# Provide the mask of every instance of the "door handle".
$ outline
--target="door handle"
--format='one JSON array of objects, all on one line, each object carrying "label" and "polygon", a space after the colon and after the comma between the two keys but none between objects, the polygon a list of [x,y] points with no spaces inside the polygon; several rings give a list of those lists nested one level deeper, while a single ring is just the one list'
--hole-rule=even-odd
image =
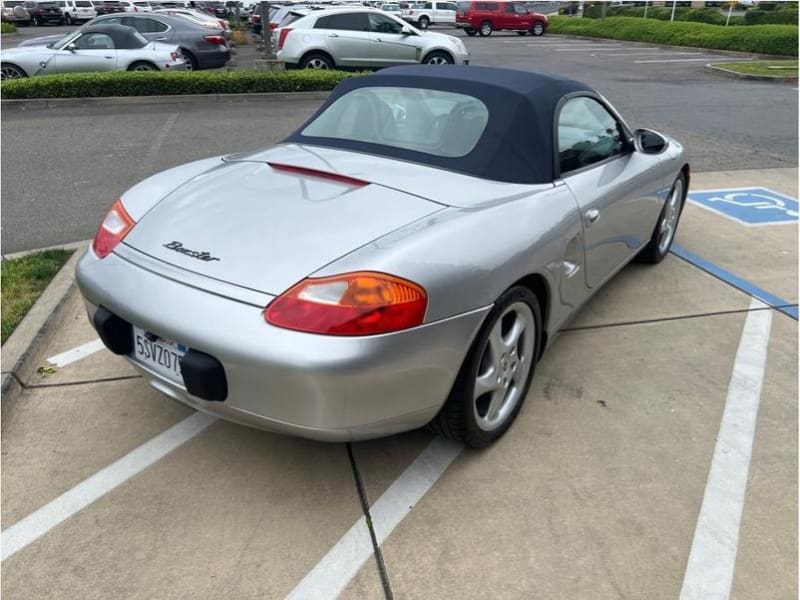
[{"label": "door handle", "polygon": [[338,34],[334,33],[329,34],[329,37],[333,38],[337,38],[339,37]]},{"label": "door handle", "polygon": [[591,224],[597,221],[600,215],[599,210],[595,209],[590,209],[585,213],[585,217],[588,224]]},{"label": "door handle", "polygon": [[378,42],[382,42],[382,39],[380,38],[375,38],[375,41]]}]

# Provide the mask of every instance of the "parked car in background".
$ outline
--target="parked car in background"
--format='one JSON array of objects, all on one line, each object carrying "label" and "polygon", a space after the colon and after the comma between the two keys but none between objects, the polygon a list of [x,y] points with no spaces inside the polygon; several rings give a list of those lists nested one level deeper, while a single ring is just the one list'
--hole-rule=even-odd
[{"label": "parked car in background", "polygon": [[2,22],[7,22],[22,25],[29,25],[31,22],[31,15],[25,7],[25,3],[24,0],[3,0],[0,3],[0,13]]},{"label": "parked car in background", "polygon": [[98,72],[118,70],[141,71],[170,70],[182,70],[187,66],[176,45],[157,42],[152,43],[132,28],[106,24],[84,27],[63,37],[57,42],[47,45],[26,45],[0,51],[0,76],[5,80],[49,74],[83,72]]},{"label": "parked car in background", "polygon": [[402,10],[399,4],[395,3],[384,3],[379,6],[379,9],[385,12],[391,13],[392,14],[396,14],[396,16],[402,16]]},{"label": "parked car in background", "polygon": [[56,1],[29,1],[25,2],[25,7],[30,15],[32,24],[40,26],[48,24],[64,25],[64,17],[58,4]]},{"label": "parked car in background", "polygon": [[436,1],[434,2],[425,2],[420,6],[411,6],[403,11],[402,18],[414,24],[420,29],[426,29],[432,24],[454,25],[456,16],[457,6],[455,2],[444,2]]},{"label": "parked car in background", "polygon": [[451,35],[421,31],[400,19],[377,9],[361,8],[337,8],[313,12],[289,25],[278,30],[277,57],[289,68],[330,69],[337,67],[348,67],[374,68],[411,63],[438,64],[469,64],[469,54],[461,40]]},{"label": "parked car in background", "polygon": [[98,15],[91,1],[89,0],[58,0],[59,6],[64,17],[65,24],[69,25],[75,23],[85,22],[90,20]]},{"label": "parked car in background", "polygon": [[208,13],[186,8],[160,8],[153,11],[156,14],[165,14],[177,16],[187,19],[192,22],[211,30],[222,30],[227,40],[229,40],[232,34],[229,22],[227,20],[216,18]]},{"label": "parked car in background", "polygon": [[208,1],[204,2],[198,2],[196,7],[210,14],[219,18],[226,18],[230,15],[229,11],[224,2],[218,1]]},{"label": "parked car in background", "polygon": [[94,6],[98,16],[121,12],[135,12],[133,5],[133,3],[127,0],[94,0]]},{"label": "parked car in background", "polygon": [[222,67],[230,61],[231,51],[222,29],[211,30],[206,27],[179,16],[159,13],[126,13],[122,14],[105,15],[95,19],[89,24],[119,24],[132,27],[148,39],[178,45],[181,53],[187,63],[187,69],[197,70]]},{"label": "parked car in background", "polygon": [[478,35],[483,36],[489,36],[493,31],[508,30],[516,31],[520,35],[530,34],[536,36],[543,35],[549,23],[547,16],[531,11],[521,2],[501,2],[469,1],[471,2],[457,2],[456,28],[462,29],[470,36]]}]

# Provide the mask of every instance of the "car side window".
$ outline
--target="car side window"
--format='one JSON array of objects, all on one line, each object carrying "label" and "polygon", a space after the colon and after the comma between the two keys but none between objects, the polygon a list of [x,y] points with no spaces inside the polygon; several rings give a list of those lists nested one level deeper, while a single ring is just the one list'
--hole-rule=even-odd
[{"label": "car side window", "polygon": [[146,18],[142,19],[134,19],[137,21],[141,21],[140,27],[134,27],[141,33],[157,33],[165,31],[169,28],[166,25],[160,22],[153,19]]},{"label": "car side window", "polygon": [[433,8],[433,4],[430,2],[426,2],[424,5],[424,9],[431,9]]},{"label": "car side window", "polygon": [[528,14],[528,10],[524,5],[520,4],[514,4],[514,10],[516,14],[526,15]]},{"label": "car side window", "polygon": [[366,17],[363,13],[346,13],[344,14],[338,14],[322,17],[317,20],[314,27],[316,29],[327,29],[351,31],[369,31],[369,23]]},{"label": "car side window", "polygon": [[561,173],[572,171],[607,159],[624,152],[625,146],[623,133],[620,125],[601,103],[591,97],[576,97],[567,101],[561,109],[558,120],[558,145],[560,168]]},{"label": "car side window", "polygon": [[402,34],[402,25],[394,20],[379,14],[369,13],[370,30],[377,33],[394,34]]},{"label": "car side window", "polygon": [[102,33],[89,33],[78,38],[74,43],[77,49],[82,50],[97,50],[114,49],[115,47],[112,39],[109,35]]}]

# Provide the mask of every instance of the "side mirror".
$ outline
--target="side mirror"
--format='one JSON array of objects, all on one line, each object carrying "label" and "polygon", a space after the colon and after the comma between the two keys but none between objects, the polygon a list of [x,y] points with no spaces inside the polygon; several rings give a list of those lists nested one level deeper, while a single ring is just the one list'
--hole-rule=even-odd
[{"label": "side mirror", "polygon": [[404,35],[413,35],[413,33],[411,29],[406,25],[403,25],[401,29],[401,33]]},{"label": "side mirror", "polygon": [[66,46],[66,50],[67,50],[71,52],[75,52],[77,49],[77,47],[75,43],[73,42],[71,43],[70,43]]},{"label": "side mirror", "polygon": [[639,129],[634,132],[634,143],[637,150],[647,154],[660,154],[666,149],[668,144],[666,139],[657,132],[645,129]]}]

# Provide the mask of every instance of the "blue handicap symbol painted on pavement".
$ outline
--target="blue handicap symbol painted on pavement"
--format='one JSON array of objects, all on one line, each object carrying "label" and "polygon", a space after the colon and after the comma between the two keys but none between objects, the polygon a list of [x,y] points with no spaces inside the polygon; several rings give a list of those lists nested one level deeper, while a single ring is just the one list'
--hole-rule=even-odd
[{"label": "blue handicap symbol painted on pavement", "polygon": [[798,219],[798,201],[792,198],[765,188],[753,187],[690,192],[688,196],[691,201],[705,208],[746,225],[765,225],[789,223],[796,223]]}]

